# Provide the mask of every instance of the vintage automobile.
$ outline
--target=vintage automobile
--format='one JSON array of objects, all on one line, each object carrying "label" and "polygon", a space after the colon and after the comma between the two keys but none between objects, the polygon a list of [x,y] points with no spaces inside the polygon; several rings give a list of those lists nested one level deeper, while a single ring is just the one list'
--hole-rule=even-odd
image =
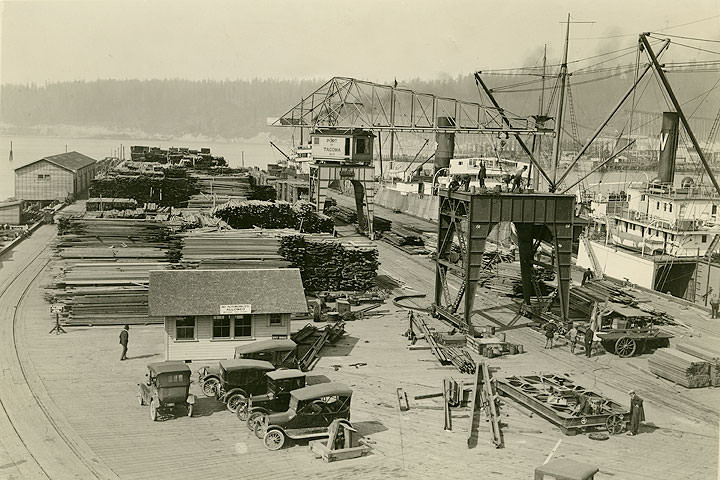
[{"label": "vintage automobile", "polygon": [[220,378],[215,390],[216,398],[226,404],[228,410],[235,414],[238,407],[244,407],[250,395],[266,393],[267,383],[266,373],[276,369],[271,363],[265,361],[248,359],[232,359],[219,362]]},{"label": "vintage automobile", "polygon": [[271,363],[277,368],[297,368],[298,364],[297,351],[297,345],[293,340],[287,339],[274,339],[268,340],[258,341],[236,347],[234,358],[238,359],[243,358],[249,359],[264,360]]},{"label": "vintage automobile", "polygon": [[[297,368],[297,354],[296,356],[297,345],[292,340],[286,339],[272,339],[253,342],[235,348],[235,359],[243,358],[268,361],[273,364],[276,368]],[[203,393],[209,397],[215,396],[215,390],[220,381],[220,370],[219,366],[210,366],[201,368],[198,372],[198,376]]]},{"label": "vintage automobile", "polygon": [[597,337],[601,339],[602,346],[607,352],[616,354],[620,357],[628,357],[645,352],[652,349],[669,346],[669,340],[673,336],[654,325],[653,326],[652,315],[639,309],[624,305],[612,304],[609,312],[601,318],[600,327],[596,332]]},{"label": "vintage automobile", "polygon": [[271,413],[288,410],[290,398],[290,392],[297,389],[305,387],[306,373],[296,369],[283,369],[273,371],[266,373],[267,381],[267,390],[265,394],[251,396],[245,404],[241,404],[236,412],[238,419],[246,422],[249,429],[254,432],[255,423],[257,419],[261,418],[263,414]]},{"label": "vintage automobile", "polygon": [[287,438],[295,440],[300,439],[320,438],[328,436],[328,428],[333,421],[339,419],[351,427],[349,422],[352,391],[348,386],[338,383],[324,383],[305,387],[290,392],[290,398],[288,409],[282,412],[265,414],[255,422],[255,434],[258,438],[262,438],[267,450],[277,450],[283,447]]},{"label": "vintage automobile", "polygon": [[160,413],[164,413],[183,405],[187,410],[187,416],[192,416],[193,408],[195,401],[195,396],[189,393],[191,370],[185,363],[177,361],[165,361],[147,364],[146,382],[138,385],[138,400],[140,405],[149,405],[151,420],[156,421]]}]

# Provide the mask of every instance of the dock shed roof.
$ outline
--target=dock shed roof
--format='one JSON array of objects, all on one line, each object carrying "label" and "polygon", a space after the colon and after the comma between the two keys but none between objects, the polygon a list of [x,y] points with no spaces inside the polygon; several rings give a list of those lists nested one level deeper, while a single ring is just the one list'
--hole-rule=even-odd
[{"label": "dock shed roof", "polygon": [[46,161],[59,167],[72,172],[76,172],[83,168],[96,163],[96,160],[92,158],[75,151],[44,157],[41,159],[22,166],[15,169],[17,171],[21,170],[29,166],[42,161]]},{"label": "dock shed roof", "polygon": [[173,270],[151,271],[149,278],[149,311],[152,316],[219,315],[237,306],[249,305],[251,314],[303,313],[308,310],[299,268],[276,268],[272,269],[186,270]]}]

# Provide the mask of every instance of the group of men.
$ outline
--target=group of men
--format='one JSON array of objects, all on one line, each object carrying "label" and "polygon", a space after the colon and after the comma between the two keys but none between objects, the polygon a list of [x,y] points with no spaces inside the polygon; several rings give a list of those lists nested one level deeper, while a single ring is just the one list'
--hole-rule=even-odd
[{"label": "group of men", "polygon": [[[522,192],[522,185],[523,175],[526,171],[528,167],[525,165],[516,170],[513,175],[508,174],[503,175],[502,179],[505,184],[508,191],[517,192]],[[451,179],[448,187],[450,191],[458,191],[461,187],[466,191],[470,191],[471,175],[454,175]],[[477,179],[480,188],[486,188],[485,181],[487,177],[487,170],[484,162],[481,161],[478,168]],[[510,182],[512,182],[512,190],[510,187]]]}]

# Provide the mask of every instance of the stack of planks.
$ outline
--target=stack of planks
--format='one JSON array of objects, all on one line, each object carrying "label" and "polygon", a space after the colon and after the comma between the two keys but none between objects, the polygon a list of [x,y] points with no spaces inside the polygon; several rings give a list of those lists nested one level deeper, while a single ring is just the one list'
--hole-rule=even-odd
[{"label": "stack of planks", "polygon": [[219,176],[193,175],[197,180],[197,185],[201,192],[211,194],[246,197],[252,193],[253,189],[249,175],[227,175]]},{"label": "stack of planks", "polygon": [[289,262],[285,260],[278,252],[280,245],[280,236],[271,235],[270,231],[254,230],[231,230],[227,231],[198,231],[188,232],[180,235],[182,246],[180,263],[187,267],[195,267],[201,269],[271,268],[281,268],[289,266]]},{"label": "stack of planks", "polygon": [[657,349],[657,350],[648,360],[649,369],[654,374],[688,388],[692,388],[705,387],[711,385],[710,376],[710,364],[705,360],[677,350],[666,348]]},{"label": "stack of planks", "polygon": [[712,386],[720,386],[720,348],[710,342],[699,344],[696,342],[688,343],[679,344],[675,347],[680,351],[708,362],[710,366],[710,381]]},{"label": "stack of planks", "polygon": [[246,197],[233,196],[220,194],[208,194],[202,193],[200,194],[191,196],[188,202],[187,209],[211,209],[217,206],[228,202],[232,200],[237,201],[242,201],[246,200]]},{"label": "stack of planks", "polygon": [[148,317],[148,283],[149,271],[171,268],[171,264],[164,262],[147,262],[145,263],[94,263],[72,264],[65,267],[55,280],[55,290],[52,294],[54,301],[66,305],[62,315],[64,322],[71,325],[105,325],[163,323],[163,318]]}]

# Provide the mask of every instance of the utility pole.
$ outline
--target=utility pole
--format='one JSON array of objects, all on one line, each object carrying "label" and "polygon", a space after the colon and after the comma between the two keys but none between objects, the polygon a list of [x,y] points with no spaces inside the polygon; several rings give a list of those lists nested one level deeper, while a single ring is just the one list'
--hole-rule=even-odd
[{"label": "utility pole", "polygon": [[[538,116],[544,116],[544,101],[545,79],[546,72],[547,50],[547,44],[544,45],[543,64],[541,78],[541,89],[538,108]],[[541,159],[542,145],[542,138],[538,136],[533,136],[533,141],[531,149],[532,153]],[[535,168],[532,172],[532,189],[537,192],[539,188],[539,171]],[[536,155],[539,150],[540,155]]]}]

